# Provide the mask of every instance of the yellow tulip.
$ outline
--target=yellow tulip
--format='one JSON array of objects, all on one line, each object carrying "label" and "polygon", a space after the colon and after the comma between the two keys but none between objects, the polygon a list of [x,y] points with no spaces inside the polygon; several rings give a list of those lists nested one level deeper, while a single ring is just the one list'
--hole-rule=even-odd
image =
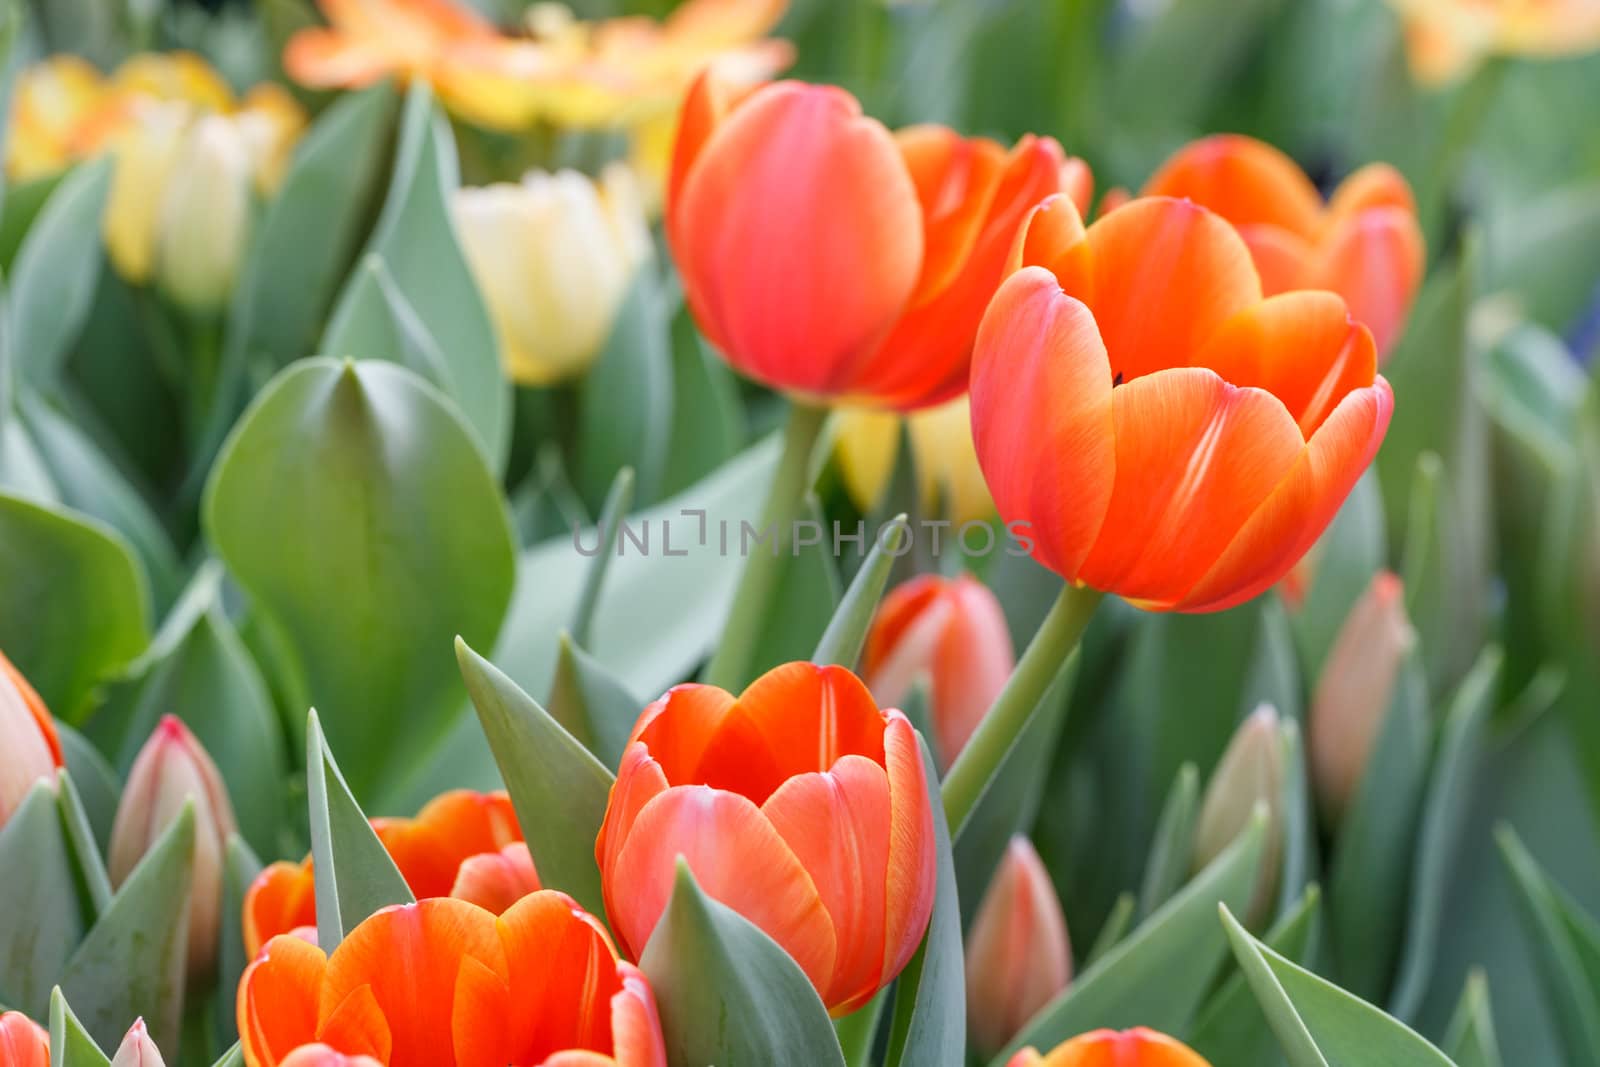
[{"label": "yellow tulip", "polygon": [[191,109],[185,103],[140,98],[128,109],[132,119],[109,137],[115,165],[102,229],[109,257],[118,274],[135,285],[147,284],[154,275],[157,236],[165,189],[191,116]]},{"label": "yellow tulip", "polygon": [[487,303],[498,334],[508,374],[525,384],[547,384],[580,374],[595,357],[606,340],[632,278],[651,255],[651,243],[643,211],[631,174],[622,165],[611,165],[597,182],[573,171],[531,173],[519,184],[504,183],[458,191],[452,212],[469,263]]},{"label": "yellow tulip", "polygon": [[1410,63],[1417,80],[1428,85],[1442,85],[1459,80],[1492,55],[1544,58],[1581,55],[1600,49],[1600,4],[1592,0],[1389,0],[1402,18]]},{"label": "yellow tulip", "polygon": [[146,52],[129,57],[112,75],[111,84],[114,90],[161,100],[187,102],[204,111],[229,112],[236,106],[234,94],[222,76],[201,56],[186,50],[166,53]]},{"label": "yellow tulip", "polygon": [[988,520],[996,510],[978,463],[972,439],[968,401],[965,396],[906,417],[877,409],[849,408],[840,411],[836,420],[836,448],[845,485],[857,507],[866,512],[877,505],[887,488],[898,456],[901,423],[907,423],[921,502],[928,510],[940,505],[944,514],[957,523]]},{"label": "yellow tulip", "polygon": [[14,181],[27,181],[57,172],[75,160],[77,134],[86,117],[101,103],[108,91],[104,77],[89,63],[72,55],[59,55],[24,71],[17,78],[10,114],[10,134],[6,147],[6,172]]}]

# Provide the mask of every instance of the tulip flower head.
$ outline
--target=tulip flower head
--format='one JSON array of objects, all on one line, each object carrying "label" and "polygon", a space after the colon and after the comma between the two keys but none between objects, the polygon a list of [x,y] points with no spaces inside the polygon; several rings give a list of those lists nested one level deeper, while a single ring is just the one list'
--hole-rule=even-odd
[{"label": "tulip flower head", "polygon": [[[415,898],[452,897],[466,900],[499,914],[517,900],[542,888],[507,794],[461,790],[444,793],[427,804],[415,818],[377,818],[370,821]],[[309,856],[301,863],[276,862],[263,870],[247,891],[243,911],[245,949],[252,956],[276,935],[298,933],[315,943],[316,919],[313,865]]]},{"label": "tulip flower head", "polygon": [[38,694],[4,654],[0,652],[0,828],[4,825],[40,778],[53,781],[64,761],[60,742],[51,715]]},{"label": "tulip flower head", "polygon": [[1372,459],[1386,432],[1394,400],[1388,383],[1378,374],[1372,335],[1331,292],[1293,292],[1265,298],[1246,243],[1223,218],[1190,202],[1159,197],[1134,200],[1085,228],[1073,202],[1057,195],[1035,209],[1018,239],[1016,266],[985,314],[974,357],[971,397],[975,444],[1000,514],[1008,523],[1028,522],[1035,559],[1077,585],[1112,592],[1150,610],[1215,611],[1246,601],[1276,583],[1313,544]]},{"label": "tulip flower head", "polygon": [[638,959],[670,898],[679,856],[686,860],[701,888],[766,932],[796,960],[835,1016],[856,1010],[899,973],[916,949],[931,915],[935,884],[933,823],[920,747],[909,721],[898,711],[880,711],[862,682],[846,668],[792,662],[760,677],[737,698],[714,685],[680,685],[644,710],[625,752],[596,847],[608,914],[625,950]]},{"label": "tulip flower head", "polygon": [[1360,597],[1336,635],[1313,693],[1309,723],[1309,743],[1312,777],[1322,815],[1335,822],[1354,797],[1390,707],[1404,661],[1416,643],[1416,635],[1405,610],[1403,585],[1398,575],[1380,571]]},{"label": "tulip flower head", "polygon": [[1071,1039],[1044,1056],[1032,1049],[1021,1050],[1010,1062],[1008,1067],[1210,1067],[1206,1060],[1175,1039],[1148,1029],[1139,1028],[1125,1031],[1099,1030]]},{"label": "tulip flower head", "polygon": [[0,1067],[49,1067],[50,1061],[49,1033],[20,1012],[0,1012]]},{"label": "tulip flower head", "polygon": [[330,1067],[374,1061],[392,1067],[484,1067],[507,1064],[578,1063],[619,1067],[666,1067],[665,1052],[653,997],[644,975],[619,958],[603,927],[563,893],[546,890],[525,897],[500,917],[465,901],[440,897],[381,910],[351,930],[331,956],[300,938],[280,935],[269,942],[241,977],[237,997],[238,1026],[247,1067]]},{"label": "tulip flower head", "polygon": [[896,587],[884,600],[869,632],[863,656],[863,677],[880,707],[902,704],[918,682],[928,681],[931,718],[939,757],[945,767],[952,763],[1004,686],[1015,665],[1015,655],[1002,607],[988,587],[969,576],[950,579],[926,574]]},{"label": "tulip flower head", "polygon": [[186,130],[173,155],[170,176],[163,189],[155,252],[158,286],[175,302],[197,313],[223,308],[232,290],[242,261],[251,222],[252,159],[243,129],[227,117],[205,116]]},{"label": "tulip flower head", "polygon": [[1497,55],[1537,58],[1576,56],[1600,50],[1600,5],[1590,0],[1388,0],[1402,19],[1408,58],[1416,79],[1425,86],[1440,87],[1462,80],[1488,58]]},{"label": "tulip flower head", "polygon": [[693,314],[705,334],[736,369],[759,382],[804,396],[910,411],[949,400],[965,390],[973,340],[984,308],[1001,280],[1015,229],[1030,207],[1047,195],[1086,184],[1087,172],[1077,160],[1070,165],[1053,139],[1026,137],[1009,152],[993,141],[964,139],[943,127],[919,126],[894,134],[863,114],[857,100],[839,88],[781,81],[741,95],[708,72],[695,83],[684,106],[668,191],[667,232]]},{"label": "tulip flower head", "polygon": [[490,309],[508,374],[523,384],[548,384],[578,375],[592,363],[610,334],[617,313],[637,272],[652,259],[652,246],[644,211],[631,174],[622,165],[612,164],[597,183],[570,169],[553,175],[533,171],[520,183],[461,189],[454,195],[453,216],[471,268]]},{"label": "tulip flower head", "polygon": [[1065,918],[1049,875],[1032,844],[1023,836],[1014,836],[983,898],[966,941],[966,979],[969,1040],[985,1059],[1003,1049],[1033,1016],[1067,987],[1071,977],[1071,952]]},{"label": "tulip flower head", "polygon": [[1235,225],[1251,250],[1266,296],[1297,290],[1327,289],[1341,295],[1354,318],[1372,331],[1381,362],[1400,336],[1424,274],[1426,255],[1411,189],[1399,172],[1387,164],[1370,164],[1347,177],[1326,205],[1310,179],[1290,158],[1268,144],[1240,135],[1217,135],[1191,143],[1166,162],[1145,186],[1144,195],[1187,198],[1223,216]]},{"label": "tulip flower head", "polygon": [[193,803],[196,825],[188,939],[189,974],[208,974],[214,966],[220,919],[223,868],[228,838],[237,829],[232,805],[216,765],[183,721],[170,715],[163,718],[134,760],[114,819],[107,860],[109,876],[119,887],[189,803]]},{"label": "tulip flower head", "polygon": [[969,404],[965,395],[903,417],[893,412],[857,407],[841,409],[834,421],[836,452],[847,491],[860,511],[869,512],[878,506],[889,487],[900,450],[901,426],[908,428],[920,502],[928,514],[945,514],[956,524],[987,520],[994,515],[994,504],[978,464],[972,440]]},{"label": "tulip flower head", "polygon": [[1264,848],[1255,890],[1247,912],[1252,921],[1267,914],[1279,881],[1283,839],[1284,735],[1277,710],[1263,703],[1241,723],[1213,772],[1202,801],[1195,831],[1193,867],[1198,871],[1222,854],[1248,826],[1258,807],[1265,807],[1269,817]]},{"label": "tulip flower head", "polygon": [[110,1063],[110,1067],[165,1067],[165,1062],[159,1050],[149,1035],[143,1019],[136,1020],[125,1036]]}]

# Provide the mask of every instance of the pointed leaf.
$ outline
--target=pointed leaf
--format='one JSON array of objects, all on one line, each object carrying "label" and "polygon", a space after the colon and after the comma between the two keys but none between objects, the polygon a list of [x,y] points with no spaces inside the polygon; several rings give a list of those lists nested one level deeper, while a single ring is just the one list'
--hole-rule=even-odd
[{"label": "pointed leaf", "polygon": [[616,314],[609,337],[579,387],[575,480],[587,499],[597,500],[621,467],[632,467],[637,473],[639,501],[648,505],[660,499],[672,430],[673,388],[670,324],[660,278],[654,266],[649,263],[638,271]]},{"label": "pointed leaf", "polygon": [[[796,522],[792,543],[777,562],[780,576],[771,604],[782,605],[782,611],[770,611],[761,622],[750,660],[751,669],[742,686],[772,667],[809,656],[837,610],[842,593],[837,561],[831,542],[831,528],[813,496]],[[771,553],[771,543],[758,545],[752,540],[751,555]]]},{"label": "pointed leaf", "polygon": [[19,1009],[34,1018],[43,1018],[49,1004],[50,991],[59,979],[74,948],[83,937],[93,914],[92,904],[80,889],[81,880],[59,812],[57,794],[46,781],[37,783],[0,830],[0,889],[0,970],[0,1003]]},{"label": "pointed leaf", "polygon": [[1303,565],[1312,571],[1304,602],[1290,618],[1307,677],[1314,679],[1320,675],[1323,662],[1349,612],[1388,557],[1384,502],[1375,471],[1369,469],[1361,478]]},{"label": "pointed leaf", "polygon": [[1156,827],[1155,838],[1139,899],[1139,915],[1148,917],[1176,893],[1189,873],[1194,853],[1194,838],[1199,811],[1200,790],[1198,769],[1191,762],[1181,768],[1169,794]]},{"label": "pointed leaf", "polygon": [[570,640],[562,638],[549,709],[550,714],[608,768],[618,766],[633,728],[646,704],[629,692],[611,672]]},{"label": "pointed leaf", "polygon": [[1443,1043],[1444,1050],[1459,1067],[1502,1067],[1503,1060],[1500,1053],[1490,1004],[1487,978],[1480,969],[1470,973]]},{"label": "pointed leaf", "polygon": [[370,253],[354,272],[317,348],[318,354],[335,358],[386,360],[406,367],[448,396],[454,396],[454,383],[447,359],[418,313],[399,289],[381,257]]},{"label": "pointed leaf", "polygon": [[1125,938],[1138,914],[1138,898],[1132,892],[1124,892],[1118,896],[1089,949],[1085,952],[1079,965],[1080,972],[1086,971],[1101,959]]},{"label": "pointed leaf", "polygon": [[60,772],[58,805],[66,840],[79,881],[79,895],[87,904],[86,915],[97,918],[109,905],[113,895],[109,876],[80,794],[71,771],[65,768]]},{"label": "pointed leaf", "polygon": [[50,994],[49,1010],[50,1032],[50,1063],[59,1067],[109,1067],[109,1060],[73,1013],[59,987]]},{"label": "pointed leaf", "polygon": [[880,530],[866,559],[850,583],[811,657],[812,661],[819,664],[836,664],[855,670],[896,558],[886,546],[898,546],[911,536],[906,514],[900,513]]},{"label": "pointed leaf", "polygon": [[579,645],[588,648],[592,642],[594,614],[607,570],[615,554],[619,531],[633,503],[635,484],[633,468],[624,466],[616,471],[597,525],[597,541],[593,560],[589,565],[571,624],[571,631]]},{"label": "pointed leaf", "polygon": [[122,788],[122,782],[115,771],[95,747],[84,736],[65,724],[57,722],[57,729],[62,745],[66,768],[71,774],[75,786],[73,804],[81,813],[87,827],[89,844],[102,850],[109,846],[109,838]]},{"label": "pointed leaf", "polygon": [[661,493],[679,493],[716,470],[736,455],[744,441],[744,415],[739,398],[738,384],[727,364],[707,349],[685,309],[675,318],[673,332],[672,424]]},{"label": "pointed leaf", "polygon": [[[224,858],[222,889],[222,928],[218,958],[218,989],[223,990],[236,990],[242,973],[250,961],[246,956],[243,934],[243,906],[249,888],[262,869],[262,864],[242,838],[236,834],[229,837]],[[223,996],[218,998],[215,1008],[215,1027],[220,1045],[227,1045],[238,1041],[236,1007],[233,997]]]}]

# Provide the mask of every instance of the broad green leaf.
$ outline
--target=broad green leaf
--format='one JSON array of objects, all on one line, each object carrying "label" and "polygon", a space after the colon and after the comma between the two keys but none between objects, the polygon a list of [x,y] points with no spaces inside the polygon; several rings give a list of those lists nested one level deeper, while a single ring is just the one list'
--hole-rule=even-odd
[{"label": "broad green leaf", "polygon": [[[1243,974],[1235,973],[1228,977],[1201,1009],[1188,1043],[1211,1062],[1236,1067],[1276,1067],[1280,1060],[1271,1032]],[[1307,963],[1315,944],[1321,892],[1313,885],[1265,936],[1263,943],[1286,958],[1303,965]]]},{"label": "broad green leaf", "polygon": [[593,562],[589,565],[584,584],[575,609],[570,630],[580,645],[586,647],[592,643],[594,614],[607,570],[615,553],[620,528],[632,506],[635,486],[633,468],[624,466],[616,471],[597,525],[597,538]]},{"label": "broad green leaf", "polygon": [[1593,280],[1600,272],[1600,184],[1592,183],[1558,189],[1519,205],[1516,210],[1489,215],[1487,289],[1512,292],[1525,316],[1554,330],[1567,331],[1593,299]]},{"label": "broad green leaf", "polygon": [[1464,828],[1500,680],[1502,657],[1497,647],[1487,647],[1454,696],[1445,719],[1423,805],[1409,890],[1409,915],[1405,927],[1405,941],[1388,1003],[1391,1014],[1406,1021],[1414,1018],[1431,982],[1438,940],[1445,930],[1445,910],[1455,885],[1457,852],[1464,846]]},{"label": "broad green leaf", "polygon": [[258,397],[227,443],[212,475],[203,510],[207,534],[232,575],[286,640],[320,708],[332,747],[346,754],[346,776],[358,797],[367,797],[438,744],[460,709],[460,683],[447,649],[455,634],[487,644],[499,630],[514,576],[514,545],[502,497],[474,437],[452,406],[422,380],[393,364],[306,360],[286,370]]},{"label": "broad green leaf", "polygon": [[853,670],[857,667],[867,636],[881,600],[895,559],[885,546],[902,544],[902,539],[911,537],[906,516],[903,512],[880,530],[866,559],[850,583],[811,657],[812,661],[821,664],[837,664]]},{"label": "broad green leaf", "polygon": [[497,471],[503,468],[510,440],[510,391],[501,368],[498,344],[486,306],[471,275],[452,225],[449,202],[459,183],[451,127],[437,109],[426,81],[416,80],[408,90],[402,114],[392,184],[367,252],[383,259],[397,287],[425,325],[448,362],[452,396]]},{"label": "broad green leaf", "polygon": [[1174,781],[1156,828],[1155,840],[1146,869],[1139,898],[1139,915],[1147,917],[1153,913],[1179,890],[1190,871],[1194,848],[1194,836],[1199,812],[1200,790],[1198,769],[1192,764],[1185,764]]},{"label": "broad green leaf", "polygon": [[588,750],[507,676],[457,638],[456,652],[460,670],[510,795],[542,884],[568,892],[594,915],[605,915],[599,871],[595,861],[594,842],[604,821],[614,777]]},{"label": "broad green leaf", "polygon": [[1086,970],[1101,959],[1121,942],[1128,933],[1138,915],[1138,899],[1131,891],[1120,895],[1113,904],[1105,920],[1088,950],[1082,954],[1078,967],[1080,972]]},{"label": "broad green leaf", "polygon": [[[235,991],[248,962],[243,935],[243,907],[249,888],[262,869],[262,864],[242,838],[235,834],[229,836],[224,857],[222,877],[222,925],[218,956],[218,989]],[[215,1012],[215,1027],[219,1041],[223,1046],[238,1041],[236,1007],[233,997],[223,996],[217,1000]]]},{"label": "broad green leaf", "polygon": [[646,704],[632,694],[601,664],[564,636],[559,647],[555,681],[552,687],[548,710],[552,717],[609,768],[618,766],[633,728]]},{"label": "broad green leaf", "polygon": [[641,957],[641,968],[649,979],[661,1017],[669,1067],[703,1067],[714,1064],[759,1064],[765,1067],[844,1067],[844,1058],[826,1010],[806,975],[778,943],[736,912],[704,894],[685,861],[680,859],[673,893]]},{"label": "broad green leaf", "polygon": [[672,353],[672,422],[661,493],[677,494],[710,474],[736,455],[744,440],[744,415],[739,399],[738,384],[729,368],[703,344],[686,309],[674,321]]},{"label": "broad green leaf", "polygon": [[[87,915],[96,919],[109,905],[113,895],[108,873],[86,809],[70,769],[64,767],[59,774],[59,795],[58,806],[66,841],[79,882],[80,897],[87,902]],[[63,726],[62,731],[71,729]]]},{"label": "broad green leaf", "polygon": [[900,976],[895,988],[886,1067],[960,1067],[966,1042],[965,983],[961,912],[955,866],[936,768],[926,742],[918,738],[934,821],[937,887],[932,915],[921,945]]},{"label": "broad green leaf", "polygon": [[[837,610],[842,593],[841,582],[831,540],[831,527],[814,496],[797,519],[792,547],[783,549],[783,558],[777,561],[780,576],[770,604],[775,606],[763,619],[750,658],[750,669],[742,684],[748,684],[769,668],[810,656]],[[751,541],[750,556],[772,553],[774,541],[761,544]],[[730,560],[741,567],[747,560]]]},{"label": "broad green leaf", "polygon": [[59,812],[57,794],[46,781],[37,783],[0,829],[0,869],[7,873],[0,881],[0,916],[8,917],[0,925],[0,1001],[37,1019],[45,1017],[50,995],[74,949],[84,935],[93,916],[92,904],[80,887],[81,881]]},{"label": "broad green leaf", "polygon": [[0,646],[40,693],[53,712],[70,722],[79,719],[95,684],[138,655],[147,644],[148,593],[146,583],[129,545],[121,536],[90,517],[46,507],[0,493]]},{"label": "broad green leaf", "polygon": [[670,444],[674,400],[670,326],[661,280],[652,265],[646,265],[635,277],[617,313],[609,337],[579,386],[574,475],[580,492],[588,499],[598,500],[621,467],[632,467],[637,474],[637,496],[641,503],[650,504],[660,499]]},{"label": "broad green leaf", "polygon": [[1218,904],[1243,909],[1251,899],[1264,850],[1268,816],[1260,810],[1247,830],[1183,889],[1138,928],[1075,978],[1072,984],[1029,1022],[1008,1050],[991,1061],[991,1067],[1002,1067],[1016,1051],[1029,1044],[1046,1050],[1071,1037],[1093,1029],[1145,1026],[1165,1032],[1183,1032],[1203,1002],[1226,952],[1225,934],[1215,921]]},{"label": "broad green leaf", "polygon": [[86,1031],[68,1004],[61,990],[56,987],[49,996],[50,1063],[59,1067],[109,1067],[109,1059]]},{"label": "broad green leaf", "polygon": [[0,210],[0,269],[9,278],[22,242],[58,185],[70,174],[71,170],[62,170],[16,184],[6,183],[3,206]]},{"label": "broad green leaf", "polygon": [[1459,1067],[1501,1067],[1503,1061],[1499,1048],[1489,997],[1488,981],[1482,971],[1474,971],[1469,975],[1460,1000],[1443,1042],[1443,1049]]},{"label": "broad green leaf", "polygon": [[309,713],[306,734],[307,793],[315,885],[318,943],[330,952],[361,922],[385,906],[415,902],[410,889],[348,787],[324,737],[315,709]]},{"label": "broad green leaf", "polygon": [[381,257],[369,254],[355,270],[316,349],[319,355],[335,358],[384,360],[405,366],[449,397],[455,395],[454,381],[447,358],[415,309],[399,289]]},{"label": "broad green leaf", "polygon": [[1454,1067],[1450,1059],[1405,1025],[1348,992],[1306,970],[1253,938],[1224,905],[1219,911],[1235,956],[1292,1067]]},{"label": "broad green leaf", "polygon": [[122,787],[121,779],[95,746],[84,736],[65,724],[58,722],[57,729],[62,745],[65,764],[75,783],[76,803],[82,808],[84,817],[90,829],[90,841],[102,850],[108,846],[110,833]]},{"label": "broad green leaf", "polygon": [[1305,748],[1299,723],[1289,720],[1282,723],[1281,728],[1284,774],[1281,815],[1283,838],[1282,858],[1276,914],[1280,921],[1296,910],[1312,887],[1319,865],[1316,815],[1313,809]]},{"label": "broad green leaf", "polygon": [[101,265],[101,218],[110,186],[112,168],[106,159],[81,164],[59,184],[22,242],[9,281],[10,341],[19,378],[41,387],[53,386],[69,347],[79,332],[93,299]]},{"label": "broad green leaf", "polygon": [[131,1020],[143,1016],[158,1048],[177,1048],[182,1009],[195,834],[195,817],[192,804],[186,804],[182,814],[170,825],[119,888],[110,905],[75,950],[58,983],[84,1023],[85,1029],[103,1047],[117,1047]]}]

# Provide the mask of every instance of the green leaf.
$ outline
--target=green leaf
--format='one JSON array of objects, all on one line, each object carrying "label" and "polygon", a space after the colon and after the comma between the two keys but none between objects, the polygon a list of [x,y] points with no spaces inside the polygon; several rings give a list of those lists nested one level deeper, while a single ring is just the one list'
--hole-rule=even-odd
[{"label": "green leaf", "polygon": [[1100,960],[1126,937],[1138,913],[1138,898],[1132,892],[1124,892],[1117,897],[1088,951],[1084,953],[1079,965],[1080,971],[1086,970]]},{"label": "green leaf", "polygon": [[886,545],[898,545],[910,534],[906,515],[902,512],[880,530],[866,559],[852,580],[811,657],[812,661],[819,664],[836,664],[855,670],[896,557],[887,550]]},{"label": "green leaf", "polygon": [[79,888],[80,878],[59,812],[57,793],[43,780],[34,786],[0,830],[0,869],[8,873],[0,881],[0,914],[9,917],[0,924],[0,1002],[18,1009],[35,1018],[43,1018],[49,1002],[50,990],[58,981],[73,950],[87,930],[93,913],[91,904]]},{"label": "green leaf", "polygon": [[592,643],[594,614],[607,571],[615,552],[620,528],[632,506],[635,484],[633,468],[624,466],[616,471],[597,525],[597,539],[593,562],[589,566],[572,620],[571,632],[579,644],[586,647]]},{"label": "green leaf", "polygon": [[608,768],[618,766],[633,728],[646,704],[633,695],[605,667],[563,635],[559,648],[556,676],[551,693],[548,711],[561,726],[578,740]]},{"label": "green leaf", "polygon": [[604,915],[604,900],[593,844],[604,821],[614,777],[586,748],[509,678],[458,638],[455,649],[461,672],[511,798],[542,884],[568,892],[593,914]]},{"label": "green leaf", "polygon": [[[237,989],[241,977],[248,963],[243,936],[243,909],[248,889],[262,869],[262,864],[242,838],[235,834],[229,836],[224,857],[222,887],[222,924],[218,958],[218,988],[225,991]],[[233,997],[220,996],[215,1005],[215,1027],[220,1045],[227,1045],[238,1041],[236,1006]]]},{"label": "green leaf", "polygon": [[[784,558],[777,561],[780,576],[770,604],[783,606],[766,614],[749,660],[751,669],[744,685],[778,664],[804,659],[811,654],[837,610],[842,593],[836,558],[831,543],[831,527],[813,496],[796,522],[792,547],[783,548]],[[750,556],[772,553],[772,544],[751,542]]]},{"label": "green leaf", "polygon": [[415,902],[410,889],[348,787],[322,733],[316,710],[309,712],[306,733],[307,794],[315,885],[318,943],[330,953],[360,922],[386,906]]},{"label": "green leaf", "polygon": [[317,347],[317,354],[334,358],[386,360],[404,366],[448,396],[455,396],[454,384],[447,358],[415,309],[399,289],[381,257],[369,254],[354,272]]},{"label": "green leaf", "polygon": [[110,186],[111,168],[108,159],[81,164],[59,184],[22,242],[10,278],[9,307],[12,351],[16,354],[16,373],[22,380],[41,387],[53,386],[69,348],[81,329],[92,302],[101,266],[101,219]]},{"label": "green leaf", "polygon": [[936,767],[926,741],[918,737],[934,822],[937,884],[933,911],[924,940],[900,976],[895,989],[886,1067],[959,1067],[966,1044],[965,983],[961,912],[955,868]]},{"label": "green leaf", "polygon": [[1287,720],[1280,724],[1284,772],[1281,817],[1283,837],[1282,864],[1276,913],[1280,920],[1296,910],[1312,887],[1319,864],[1316,817],[1312,802],[1306,755],[1299,723],[1293,720]]},{"label": "green leaf", "polygon": [[381,258],[391,272],[397,288],[427,327],[448,362],[452,396],[497,471],[503,468],[510,441],[510,390],[501,368],[497,339],[486,307],[468,267],[451,222],[449,201],[458,185],[457,161],[450,126],[438,111],[426,81],[418,79],[410,86],[403,109],[392,184],[367,252]]},{"label": "green leaf", "polygon": [[1526,317],[1557,331],[1567,331],[1593,299],[1593,280],[1600,272],[1600,184],[1592,183],[1555,190],[1519,205],[1513,210],[1489,214],[1487,288],[1491,291],[1508,291],[1516,296],[1519,309]]},{"label": "green leaf", "polygon": [[144,578],[125,539],[96,520],[0,494],[0,645],[56,714],[70,722],[78,720],[95,684],[139,654],[147,643],[148,596]]},{"label": "green leaf", "polygon": [[1145,1026],[1165,1032],[1183,1032],[1203,1002],[1226,951],[1225,937],[1215,918],[1218,903],[1241,909],[1250,903],[1264,851],[1268,816],[1260,810],[1244,833],[1183,889],[1137,929],[1079,975],[1068,988],[1030,1021],[1008,1050],[991,1061],[991,1067],[1002,1067],[1016,1051],[1029,1044],[1045,1050],[1077,1034],[1102,1027],[1119,1028]]},{"label": "green leaf", "polygon": [[1411,1029],[1350,993],[1313,974],[1257,941],[1240,925],[1226,906],[1220,907],[1221,918],[1239,964],[1292,1067],[1454,1067],[1449,1059]]},{"label": "green leaf", "polygon": [[734,458],[744,439],[744,415],[739,399],[738,384],[728,366],[703,344],[688,312],[683,309],[674,320],[672,354],[672,424],[661,493],[679,493]]},{"label": "green leaf", "polygon": [[1307,560],[1313,574],[1302,605],[1291,617],[1295,638],[1309,679],[1319,677],[1322,665],[1349,612],[1388,557],[1383,500],[1375,472],[1369,469],[1360,479]]},{"label": "green leaf", "polygon": [[1198,769],[1191,763],[1183,766],[1174,782],[1156,827],[1155,840],[1147,866],[1139,898],[1139,915],[1148,917],[1178,891],[1189,873],[1194,852],[1194,838],[1199,811],[1200,790]]},{"label": "green leaf", "polygon": [[1500,1053],[1490,1004],[1487,978],[1480,969],[1469,973],[1462,995],[1443,1042],[1443,1049],[1459,1067],[1501,1067],[1503,1061]]},{"label": "green leaf", "polygon": [[75,783],[74,795],[90,831],[89,842],[101,849],[107,847],[122,786],[121,781],[116,772],[89,740],[66,724],[57,722],[57,731],[62,744],[65,764]]},{"label": "green leaf", "polygon": [[1409,916],[1405,926],[1405,942],[1388,1004],[1391,1014],[1408,1021],[1414,1018],[1430,986],[1438,943],[1457,878],[1456,856],[1464,843],[1465,824],[1476,786],[1476,771],[1483,754],[1486,732],[1495,704],[1503,659],[1498,649],[1490,646],[1483,653],[1454,696],[1445,719],[1422,810],[1409,893]]},{"label": "green leaf", "polygon": [[0,218],[0,268],[5,276],[10,277],[21,244],[56,188],[70,174],[71,170],[62,170],[15,184],[7,183]]},{"label": "green leaf", "polygon": [[88,1033],[102,1046],[117,1047],[132,1019],[143,1016],[158,1047],[176,1050],[181,1020],[195,836],[195,815],[190,802],[134,869],[104,912],[73,953],[60,979],[60,987],[79,1012]]},{"label": "green leaf", "polygon": [[642,955],[641,967],[651,984],[660,1013],[669,1067],[702,1067],[713,1064],[759,1064],[763,1067],[844,1067],[844,1058],[826,1010],[806,975],[778,944],[739,914],[703,893],[684,860],[680,858],[673,894]]},{"label": "green leaf", "polygon": [[586,499],[598,500],[619,469],[627,465],[637,472],[637,496],[643,504],[655,503],[661,496],[672,429],[674,378],[671,351],[670,324],[661,282],[654,267],[646,264],[635,277],[614,319],[609,337],[579,387],[574,479]]},{"label": "green leaf", "polygon": [[88,902],[88,915],[98,917],[108,907],[113,895],[108,873],[85,807],[70,770],[64,767],[59,775],[59,809],[66,840],[79,881],[80,896]]},{"label": "green leaf", "polygon": [[49,1004],[50,1063],[59,1067],[109,1067],[109,1059],[86,1031],[68,1004],[61,990],[56,988],[51,992]]},{"label": "green leaf", "polygon": [[323,713],[331,744],[346,755],[346,775],[358,797],[367,797],[435,747],[459,712],[461,689],[447,651],[455,633],[488,644],[500,628],[514,576],[514,544],[503,499],[471,431],[439,393],[405,369],[381,362],[352,363],[306,360],[281,373],[257,399],[227,442],[208,487],[203,512],[207,534],[231,573],[286,638]]}]

